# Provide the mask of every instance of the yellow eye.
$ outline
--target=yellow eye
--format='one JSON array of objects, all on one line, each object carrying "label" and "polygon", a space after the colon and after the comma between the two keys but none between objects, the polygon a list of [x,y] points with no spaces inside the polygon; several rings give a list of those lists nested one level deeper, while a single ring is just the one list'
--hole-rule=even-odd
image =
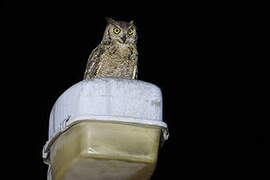
[{"label": "yellow eye", "polygon": [[132,28],[128,30],[128,34],[130,35],[133,34],[134,30]]},{"label": "yellow eye", "polygon": [[119,34],[121,30],[118,28],[114,28],[113,31],[115,34]]}]

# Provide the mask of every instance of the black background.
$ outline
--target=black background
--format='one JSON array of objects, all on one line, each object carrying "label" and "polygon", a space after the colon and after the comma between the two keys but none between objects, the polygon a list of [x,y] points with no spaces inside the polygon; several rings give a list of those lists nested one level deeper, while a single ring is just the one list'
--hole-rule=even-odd
[{"label": "black background", "polygon": [[3,45],[1,49],[2,101],[4,106],[2,132],[2,158],[6,159],[3,164],[9,179],[15,179],[18,174],[21,178],[46,180],[47,167],[42,161],[41,154],[42,148],[47,139],[49,114],[52,107],[58,97],[68,88],[82,79],[88,56],[101,40],[106,23],[104,17],[111,17],[117,20],[135,20],[139,35],[138,43],[139,59],[139,79],[158,85],[162,89],[164,112],[163,119],[168,125],[170,133],[170,138],[160,150],[158,164],[152,179],[176,179],[211,178],[218,179],[225,177],[261,176],[265,171],[264,166],[266,146],[270,143],[266,133],[265,121],[270,119],[265,117],[267,97],[264,93],[268,83],[264,78],[270,75],[267,70],[265,54],[267,38],[264,33],[266,29],[266,23],[263,19],[265,11],[260,9],[264,5],[258,6],[251,4],[174,3],[152,2],[147,3],[111,1],[98,3],[88,2],[13,1],[1,1],[1,41]]}]

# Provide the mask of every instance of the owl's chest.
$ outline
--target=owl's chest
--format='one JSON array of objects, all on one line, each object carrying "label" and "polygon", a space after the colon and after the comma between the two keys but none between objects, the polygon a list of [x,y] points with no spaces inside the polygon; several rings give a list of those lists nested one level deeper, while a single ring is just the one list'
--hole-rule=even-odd
[{"label": "owl's chest", "polygon": [[130,60],[131,56],[134,52],[133,51],[133,47],[129,46],[120,45],[117,45],[109,47],[107,52],[109,57],[120,60],[126,60],[126,61]]},{"label": "owl's chest", "polygon": [[132,75],[134,68],[134,67],[136,64],[133,57],[134,52],[131,47],[124,47],[114,46],[116,47],[111,47],[107,49],[107,51],[103,54],[100,72],[103,76],[109,76],[124,77],[128,77]]},{"label": "owl's chest", "polygon": [[122,65],[130,65],[134,64],[134,60],[133,57],[134,51],[132,47],[126,46],[123,47],[119,46],[113,46],[115,47],[110,47],[104,54],[104,63],[108,64],[109,65],[115,66]]}]

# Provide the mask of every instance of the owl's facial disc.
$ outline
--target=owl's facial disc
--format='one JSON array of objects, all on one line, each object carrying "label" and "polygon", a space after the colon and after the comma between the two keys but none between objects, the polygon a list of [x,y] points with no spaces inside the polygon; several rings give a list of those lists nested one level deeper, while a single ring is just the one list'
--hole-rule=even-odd
[{"label": "owl's facial disc", "polygon": [[109,31],[108,31],[110,35],[109,35],[112,40],[123,45],[132,44],[136,43],[136,37],[137,39],[135,32],[135,27],[133,23],[130,23],[122,21],[111,21],[113,20],[109,21],[109,27],[110,27]]}]

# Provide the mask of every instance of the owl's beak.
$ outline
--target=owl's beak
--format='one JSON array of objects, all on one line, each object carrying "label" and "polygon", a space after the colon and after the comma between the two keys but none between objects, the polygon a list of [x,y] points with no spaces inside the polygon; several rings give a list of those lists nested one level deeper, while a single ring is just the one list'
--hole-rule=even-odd
[{"label": "owl's beak", "polygon": [[126,39],[126,35],[123,35],[121,38],[125,44]]}]

